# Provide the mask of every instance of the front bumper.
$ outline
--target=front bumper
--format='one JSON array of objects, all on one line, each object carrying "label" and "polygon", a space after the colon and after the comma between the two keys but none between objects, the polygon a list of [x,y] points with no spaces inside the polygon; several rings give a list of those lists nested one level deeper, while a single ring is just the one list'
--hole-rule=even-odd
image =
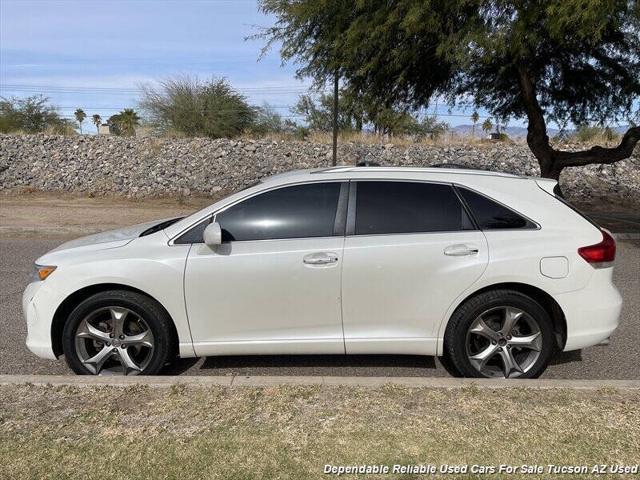
[{"label": "front bumper", "polygon": [[26,345],[30,351],[41,358],[50,359],[55,359],[57,358],[53,350],[51,335],[51,321],[39,316],[36,299],[44,282],[32,282],[26,288],[23,294],[22,301],[23,314],[27,325],[27,334]]}]

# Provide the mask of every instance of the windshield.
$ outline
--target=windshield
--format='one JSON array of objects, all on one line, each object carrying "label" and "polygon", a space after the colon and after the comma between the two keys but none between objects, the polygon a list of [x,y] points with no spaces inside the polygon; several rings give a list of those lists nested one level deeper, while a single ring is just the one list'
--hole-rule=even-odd
[{"label": "windshield", "polygon": [[147,229],[140,234],[140,238],[141,237],[152,234],[164,229],[186,217],[176,217],[176,218],[165,220]]}]

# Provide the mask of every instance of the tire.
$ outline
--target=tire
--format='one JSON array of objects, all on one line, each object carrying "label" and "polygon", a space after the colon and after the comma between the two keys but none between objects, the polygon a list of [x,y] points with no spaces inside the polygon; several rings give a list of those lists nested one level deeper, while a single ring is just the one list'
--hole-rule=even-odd
[{"label": "tire", "polygon": [[555,336],[552,322],[546,310],[533,299],[517,291],[502,289],[482,293],[466,301],[454,313],[446,329],[444,341],[444,356],[451,362],[454,371],[465,377],[486,378],[537,378],[544,372],[555,350]]},{"label": "tire", "polygon": [[455,377],[462,377],[461,372],[457,368],[451,359],[448,353],[447,354],[446,350],[442,356],[438,357],[439,361],[442,366],[450,376]]},{"label": "tire", "polygon": [[114,374],[139,375],[156,375],[174,355],[176,342],[172,321],[165,310],[154,300],[142,294],[124,290],[112,290],[98,293],[84,300],[72,311],[63,329],[62,344],[67,363],[76,374],[83,375]]}]

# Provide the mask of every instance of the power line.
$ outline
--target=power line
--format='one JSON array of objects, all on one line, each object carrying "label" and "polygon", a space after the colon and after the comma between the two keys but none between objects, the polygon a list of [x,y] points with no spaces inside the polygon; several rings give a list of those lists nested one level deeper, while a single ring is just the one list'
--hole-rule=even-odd
[{"label": "power line", "polygon": [[[114,93],[121,94],[137,94],[144,93],[145,89],[136,87],[70,87],[66,86],[19,84],[0,84],[0,90],[51,93],[94,94]],[[301,86],[297,87],[291,86],[266,86],[262,87],[243,87],[233,89],[239,92],[246,93],[292,93],[307,92],[311,89],[306,86]]]},{"label": "power line", "polygon": [[[280,115],[280,118],[285,119],[291,119],[289,118],[297,119],[301,119],[305,117],[298,115]],[[62,114],[64,115],[59,115],[59,117],[64,119],[71,120],[75,120],[75,116],[70,114]],[[86,117],[88,118],[84,121],[89,121],[91,117]],[[103,120],[105,120],[104,117]]]},{"label": "power line", "polygon": [[[144,88],[132,87],[89,87],[75,86],[77,87],[64,86],[29,84],[19,84],[4,84],[0,85],[0,91],[4,90],[8,91],[32,93],[66,94],[83,95],[136,95],[144,93]],[[234,88],[236,91],[250,95],[261,95],[302,94],[306,93],[319,94],[326,92],[327,90],[318,90],[303,86],[296,87],[271,85],[271,86],[254,87]],[[446,113],[437,111],[437,102],[431,116],[438,117],[461,118],[471,117],[469,113],[452,113],[449,111]],[[87,109],[102,110],[122,110],[117,107],[82,107]],[[287,109],[292,107],[287,105],[270,106],[271,108],[278,109]],[[489,115],[480,115],[479,119],[493,118]],[[74,109],[79,107],[64,106],[59,109]]]},{"label": "power line", "polygon": [[[132,108],[129,106],[118,107],[96,106],[86,106],[82,105],[72,106],[57,106],[56,104],[55,108],[62,110],[75,110],[79,108],[86,110],[122,110],[126,108]],[[286,109],[293,108],[289,105],[274,105],[268,104],[268,108],[273,109]],[[239,109],[235,109],[232,111],[244,111]],[[225,111],[229,111],[226,108]]]}]

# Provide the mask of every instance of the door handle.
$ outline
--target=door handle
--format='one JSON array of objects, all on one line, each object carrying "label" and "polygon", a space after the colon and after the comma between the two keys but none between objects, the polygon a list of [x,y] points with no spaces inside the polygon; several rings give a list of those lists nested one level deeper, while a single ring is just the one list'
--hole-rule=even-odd
[{"label": "door handle", "polygon": [[320,252],[309,254],[303,257],[303,263],[310,265],[323,265],[332,264],[338,262],[338,256],[334,253]]},{"label": "door handle", "polygon": [[452,245],[444,249],[444,254],[448,256],[464,256],[475,255],[479,253],[479,249],[476,247],[463,244],[455,244],[457,245]]}]

